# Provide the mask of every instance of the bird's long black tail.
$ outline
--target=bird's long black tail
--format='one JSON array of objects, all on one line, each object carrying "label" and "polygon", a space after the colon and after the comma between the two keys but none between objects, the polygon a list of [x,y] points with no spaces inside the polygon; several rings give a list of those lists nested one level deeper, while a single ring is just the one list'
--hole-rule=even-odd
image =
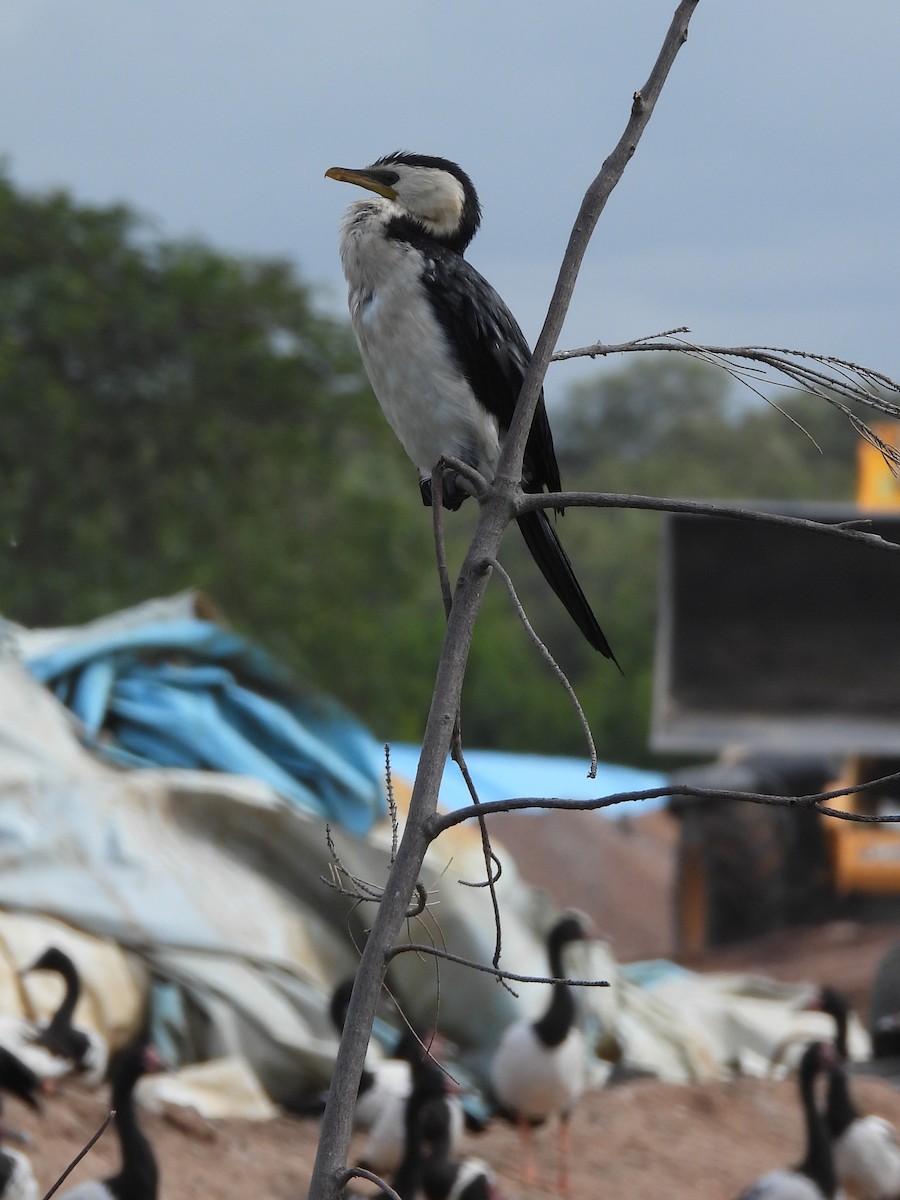
[{"label": "bird's long black tail", "polygon": [[571,563],[546,512],[541,509],[518,516],[517,522],[528,549],[545,578],[591,646],[621,668],[604,634],[576,577]]}]

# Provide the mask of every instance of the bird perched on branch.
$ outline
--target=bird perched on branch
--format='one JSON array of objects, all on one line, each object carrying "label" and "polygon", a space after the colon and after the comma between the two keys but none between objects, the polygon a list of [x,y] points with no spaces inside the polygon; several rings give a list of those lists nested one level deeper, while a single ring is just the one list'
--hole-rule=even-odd
[{"label": "bird perched on branch", "polygon": [[[481,222],[480,204],[470,177],[455,163],[435,157],[396,151],[361,169],[329,168],[326,177],[359,185],[375,195],[351,204],[342,226],[340,252],[349,291],[351,321],[370,382],[387,419],[418,471],[424,503],[431,504],[431,470],[447,455],[470,465],[489,483],[494,479],[502,442],[512,422],[531,352],[518,323],[497,292],[462,256]],[[517,521],[527,546],[542,573],[592,647],[616,661],[545,509],[520,514]],[[560,476],[544,402],[541,395],[529,433],[524,456],[522,486],[527,493],[559,492]],[[442,504],[455,511],[474,489],[470,479],[449,470],[443,476]]]}]

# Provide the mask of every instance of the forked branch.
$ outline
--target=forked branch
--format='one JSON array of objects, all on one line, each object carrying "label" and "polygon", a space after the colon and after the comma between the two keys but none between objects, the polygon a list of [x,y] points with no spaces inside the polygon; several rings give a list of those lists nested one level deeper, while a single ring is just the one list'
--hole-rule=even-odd
[{"label": "forked branch", "polygon": [[455,725],[475,621],[487,587],[489,573],[484,565],[496,558],[501,538],[511,518],[511,499],[521,479],[524,448],[551,353],[561,330],[586,246],[607,199],[620,178],[648,122],[674,60],[687,35],[688,24],[699,0],[680,0],[647,83],[635,96],[625,132],[587,193],[572,232],[548,315],[523,385],[514,420],[504,443],[493,486],[482,504],[477,528],[461,569],[446,630],[405,831],[359,965],[329,1091],[309,1193],[310,1200],[337,1200],[344,1183],[354,1104],[390,947],[396,943],[429,842],[426,829],[435,815],[438,791]]},{"label": "forked branch", "polygon": [[429,826],[429,835],[433,840],[446,830],[477,816],[484,818],[495,813],[537,809],[575,811],[597,811],[628,803],[673,797],[734,800],[769,806],[813,809],[841,820],[870,824],[900,824],[900,814],[871,814],[848,811],[830,806],[830,801],[850,796],[878,790],[900,782],[900,771],[877,779],[846,787],[801,796],[784,794],[780,795],[673,783],[651,788],[633,790],[596,798],[574,799],[539,797],[520,797],[483,803],[476,808],[462,808],[434,817]]},{"label": "forked branch", "polygon": [[681,336],[689,331],[684,327],[618,344],[599,344],[558,352],[552,356],[552,361],[559,362],[582,357],[598,358],[626,353],[659,352],[679,353],[720,367],[768,403],[773,403],[762,389],[764,385],[776,383],[817,396],[840,411],[860,436],[880,451],[893,470],[900,469],[900,450],[882,438],[849,407],[849,403],[862,406],[894,419],[900,419],[900,405],[891,399],[891,394],[900,398],[900,384],[881,372],[835,356],[777,347],[757,346],[727,347],[696,344]]}]

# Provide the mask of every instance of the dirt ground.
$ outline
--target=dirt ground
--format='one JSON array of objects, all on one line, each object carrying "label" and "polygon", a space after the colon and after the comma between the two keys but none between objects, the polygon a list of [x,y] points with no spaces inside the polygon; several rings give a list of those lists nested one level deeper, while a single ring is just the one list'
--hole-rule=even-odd
[{"label": "dirt ground", "polygon": [[[727,1200],[763,1171],[797,1160],[803,1139],[795,1081],[740,1079],[682,1088],[644,1079],[586,1095],[573,1120],[573,1196],[627,1196],[629,1200],[717,1198]],[[663,814],[615,824],[591,814],[555,814],[552,842],[541,836],[545,815],[505,816],[496,828],[525,877],[547,890],[560,904],[575,904],[590,912],[622,962],[669,953],[667,898],[674,832]],[[283,1117],[261,1125],[233,1121],[210,1124],[175,1113],[165,1117],[145,1115],[142,1120],[155,1146],[162,1171],[161,1200],[247,1200],[296,1200],[306,1194],[316,1144],[317,1122]],[[781,979],[830,981],[847,990],[864,1016],[872,973],[885,948],[900,936],[900,925],[864,926],[844,922],[813,929],[785,931],[689,964],[699,970],[754,968]],[[41,1119],[8,1101],[5,1119],[32,1134],[31,1156],[41,1183],[47,1187],[103,1120],[105,1100],[72,1084],[51,1098]],[[518,1180],[519,1146],[516,1131],[497,1123],[483,1135],[468,1135],[466,1151],[492,1163],[506,1195],[528,1200],[554,1194],[555,1132],[550,1126],[535,1135],[543,1187],[525,1189]],[[857,1076],[853,1091],[862,1108],[878,1112],[900,1124],[900,1091],[882,1080]],[[118,1152],[115,1136],[108,1132],[72,1177],[72,1182],[114,1169]],[[559,861],[546,854],[549,843]]]}]

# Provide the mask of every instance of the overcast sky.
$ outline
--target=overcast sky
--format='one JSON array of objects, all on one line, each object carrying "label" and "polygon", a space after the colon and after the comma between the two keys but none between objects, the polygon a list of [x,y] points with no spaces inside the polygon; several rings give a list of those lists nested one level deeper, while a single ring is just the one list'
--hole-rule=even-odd
[{"label": "overcast sky", "polygon": [[[354,189],[322,177],[330,165],[361,166],[398,147],[455,158],[471,174],[481,194],[485,223],[468,256],[505,296],[533,342],[540,327],[570,227],[586,187],[623,130],[633,91],[647,79],[676,0],[584,0],[554,4],[523,0],[387,0],[322,4],[279,0],[4,0],[0,39],[0,147],[15,182],[30,189],[62,184],[86,203],[125,200],[151,217],[166,236],[197,235],[226,250],[289,256],[330,301],[344,306],[336,229]],[[698,340],[731,344],[753,341],[831,352],[900,376],[900,104],[897,97],[900,2],[889,0],[702,0],[651,124],[604,215],[584,266],[562,345],[619,340],[686,323]],[[572,367],[552,367],[551,393],[572,378]]]}]

